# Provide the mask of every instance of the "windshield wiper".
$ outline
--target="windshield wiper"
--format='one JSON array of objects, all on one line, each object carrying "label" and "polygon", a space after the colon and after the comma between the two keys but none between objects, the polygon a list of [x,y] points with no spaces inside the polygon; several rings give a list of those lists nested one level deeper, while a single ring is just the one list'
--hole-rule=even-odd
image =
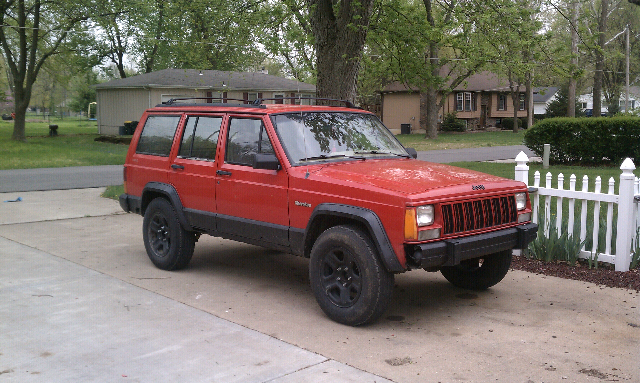
[{"label": "windshield wiper", "polygon": [[411,156],[407,154],[396,153],[389,151],[373,150],[369,150],[367,151],[356,151],[353,153],[360,154],[372,154],[391,155],[398,156],[408,158]]},{"label": "windshield wiper", "polygon": [[332,155],[321,154],[321,155],[303,158],[298,161],[300,162],[313,161],[330,159],[339,158],[348,158],[361,160],[365,160],[365,158],[360,156],[354,156],[342,154],[338,154]]}]

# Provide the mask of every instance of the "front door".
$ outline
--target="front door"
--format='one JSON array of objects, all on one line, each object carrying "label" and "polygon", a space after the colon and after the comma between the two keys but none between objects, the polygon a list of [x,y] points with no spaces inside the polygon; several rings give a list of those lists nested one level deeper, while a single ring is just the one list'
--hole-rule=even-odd
[{"label": "front door", "polygon": [[225,141],[224,161],[218,165],[217,191],[216,204],[218,215],[218,231],[251,240],[259,244],[265,242],[285,246],[289,245],[288,230],[289,226],[287,189],[288,183],[287,173],[284,169],[276,170],[253,169],[254,154],[260,153],[264,154],[275,153],[265,125],[261,118],[250,118],[232,115],[228,120]]},{"label": "front door", "polygon": [[216,211],[215,195],[216,183],[216,165],[215,161],[220,130],[224,116],[187,114],[182,133],[179,151],[171,166],[170,181],[178,193],[191,226],[207,231],[216,231],[215,215]]}]

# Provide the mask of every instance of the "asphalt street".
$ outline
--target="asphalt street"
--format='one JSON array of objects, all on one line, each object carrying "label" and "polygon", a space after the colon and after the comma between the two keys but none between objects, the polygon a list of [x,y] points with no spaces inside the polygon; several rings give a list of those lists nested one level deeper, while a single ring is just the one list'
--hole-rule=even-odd
[{"label": "asphalt street", "polygon": [[[97,166],[53,168],[5,170],[0,170],[0,192],[38,191],[101,187],[122,184],[122,165],[109,165],[107,166]],[[425,151],[418,153],[418,160],[442,163],[447,163],[461,161],[484,161],[512,159],[522,150],[529,156],[533,156],[532,152],[524,146],[499,146],[495,147]]]}]

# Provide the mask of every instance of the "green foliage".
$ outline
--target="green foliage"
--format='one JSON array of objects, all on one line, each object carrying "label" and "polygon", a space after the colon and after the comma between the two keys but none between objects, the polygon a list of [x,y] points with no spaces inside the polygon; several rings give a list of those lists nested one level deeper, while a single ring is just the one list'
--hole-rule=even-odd
[{"label": "green foliage", "polygon": [[632,243],[632,250],[631,248],[632,255],[630,265],[630,269],[633,269],[639,266],[640,266],[640,228],[637,228],[635,237]]},{"label": "green foliage", "polygon": [[462,132],[466,131],[466,126],[465,122],[457,118],[456,113],[447,113],[445,116],[441,126],[441,130],[447,132]]},{"label": "green foliage", "polygon": [[119,196],[124,193],[124,185],[111,185],[113,186],[108,186],[105,190],[101,195],[101,197],[115,200],[119,200]]},{"label": "green foliage", "polygon": [[556,118],[546,119],[538,123],[526,132],[524,138],[524,143],[540,157],[543,152],[543,145],[547,143],[551,144],[550,162],[555,163],[580,163],[593,165],[602,164],[618,164],[627,157],[640,158],[640,118],[628,117],[600,118]]},{"label": "green foliage", "polygon": [[[508,130],[513,129],[513,118],[502,118],[501,121],[500,128],[503,129]],[[518,124],[518,128],[521,129],[527,129],[527,123],[526,119],[522,118],[517,118]]]},{"label": "green foliage", "polygon": [[[545,118],[560,117],[567,117],[568,99],[568,84],[560,88],[557,93],[556,98],[548,104],[545,113]],[[581,106],[577,99],[574,100],[575,104],[575,117],[579,117],[583,116],[583,112],[581,110]]]},{"label": "green foliage", "polygon": [[[546,229],[548,232],[548,236],[545,236],[545,229],[544,225],[540,225],[538,229],[538,235],[536,239],[529,244],[528,252],[525,253],[527,257],[537,259],[546,262],[562,261],[566,262],[570,265],[574,266],[578,260],[581,250],[584,245],[577,237],[568,234],[567,230],[563,230],[562,234],[559,235],[556,226],[548,223]],[[545,222],[543,213],[541,213],[538,222]]]},{"label": "green foliage", "polygon": [[70,83],[70,89],[72,93],[71,100],[68,107],[73,111],[78,112],[83,112],[88,110],[89,103],[96,101],[96,93],[94,85],[98,83],[97,74],[90,70],[89,72],[75,76]]}]

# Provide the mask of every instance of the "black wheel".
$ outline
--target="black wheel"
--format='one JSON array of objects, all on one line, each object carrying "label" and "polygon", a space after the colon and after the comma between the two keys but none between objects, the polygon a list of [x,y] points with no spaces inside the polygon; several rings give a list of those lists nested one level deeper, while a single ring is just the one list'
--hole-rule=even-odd
[{"label": "black wheel", "polygon": [[146,250],[149,257],[156,267],[165,270],[174,270],[181,269],[187,266],[193,254],[195,243],[195,236],[193,232],[188,231],[183,228],[172,205],[165,198],[155,198],[148,206],[145,212],[143,224],[143,238]]},{"label": "black wheel", "polygon": [[478,258],[462,261],[460,265],[449,267],[442,267],[441,272],[446,279],[455,286],[466,289],[475,290],[484,290],[498,283],[504,278],[508,271],[511,263],[512,255],[511,249]]},{"label": "black wheel", "polygon": [[327,316],[339,323],[355,326],[370,323],[379,318],[385,311],[391,299],[394,283],[394,275],[386,270],[380,261],[375,247],[368,235],[355,226],[335,226],[322,233],[315,242],[311,252],[309,270],[311,287],[318,303]]}]

